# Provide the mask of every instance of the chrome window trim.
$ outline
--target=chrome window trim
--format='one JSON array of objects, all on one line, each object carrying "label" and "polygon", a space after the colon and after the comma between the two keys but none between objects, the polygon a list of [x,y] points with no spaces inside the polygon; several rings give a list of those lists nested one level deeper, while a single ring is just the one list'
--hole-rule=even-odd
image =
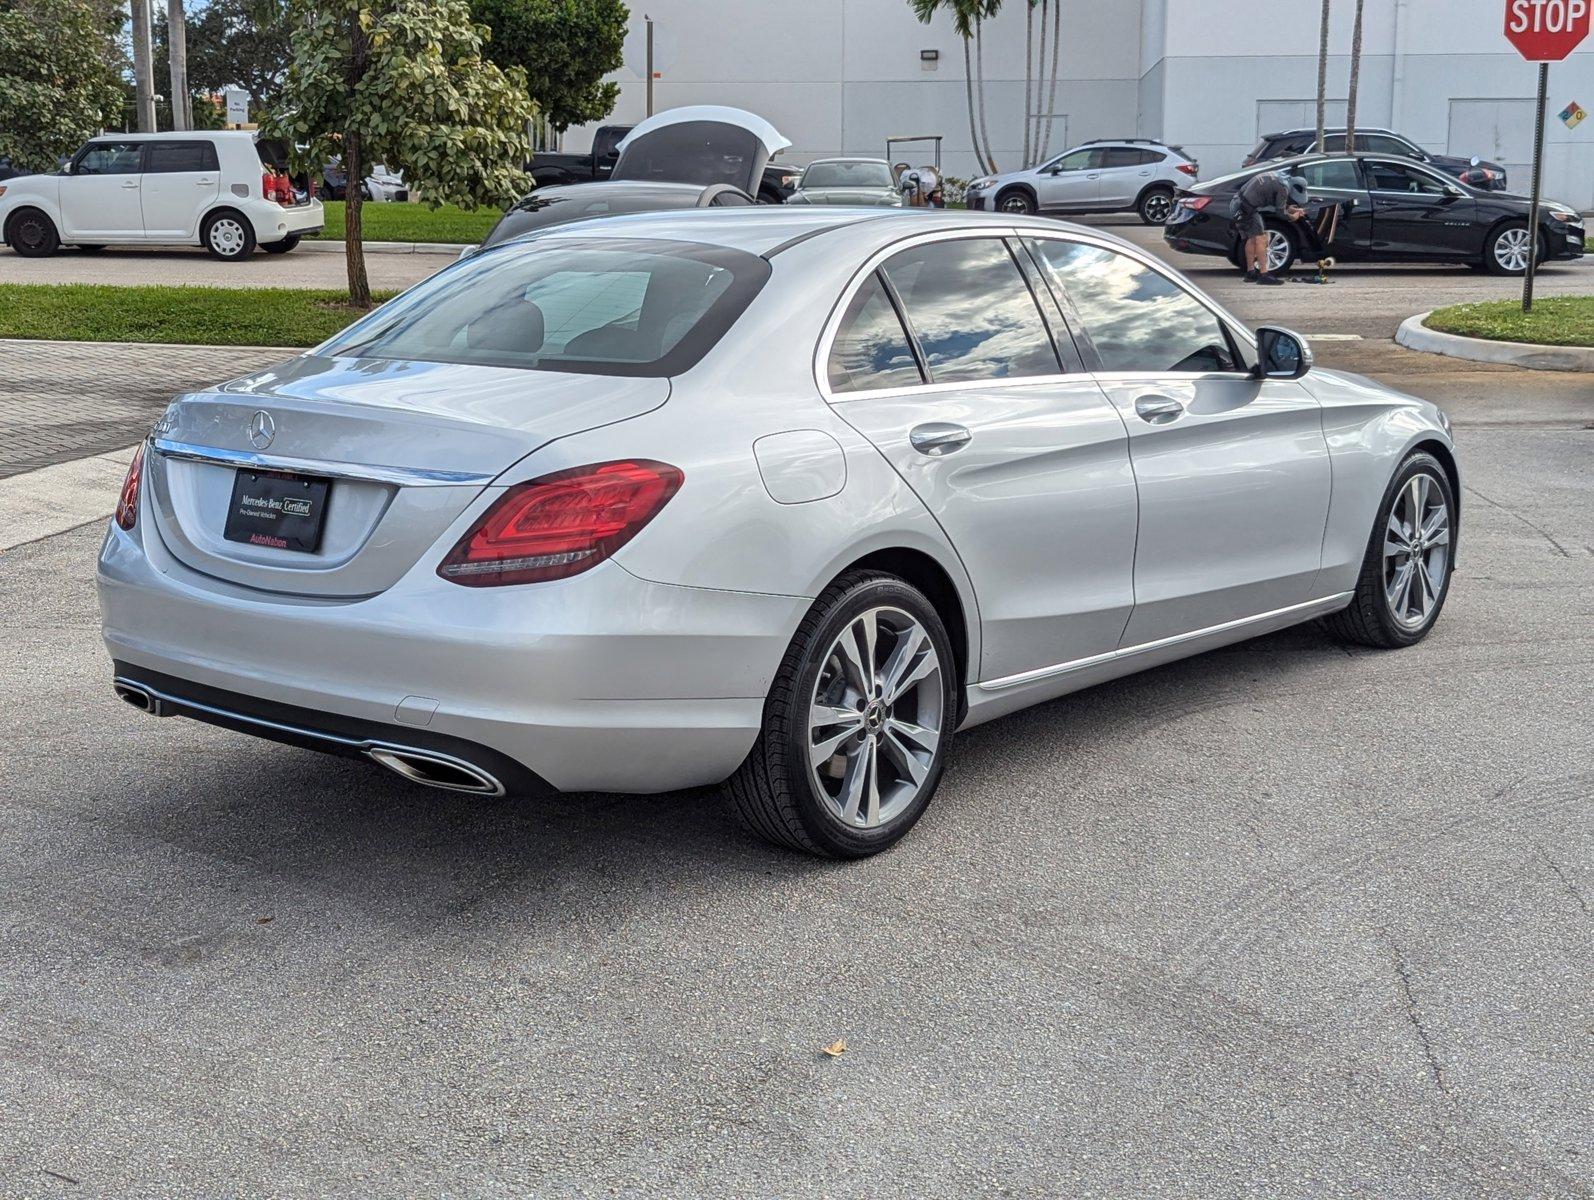
[{"label": "chrome window trim", "polygon": [[[974,388],[1006,387],[1112,377],[1119,373],[1078,372],[941,383],[926,383],[912,387],[869,389],[836,393],[829,386],[827,366],[833,343],[851,300],[865,279],[899,251],[940,241],[1034,237],[1089,245],[1119,253],[1158,273],[1207,308],[1237,340],[1256,352],[1256,337],[1246,326],[1206,294],[1173,274],[1171,269],[1137,247],[1080,231],[1015,222],[1009,225],[964,229],[946,229],[907,236],[873,252],[845,283],[822,328],[812,363],[815,382],[822,398],[833,404],[873,398],[888,398]],[[1133,377],[1172,378],[1183,381],[1205,378],[1252,378],[1247,373],[1177,372],[1132,372]]]},{"label": "chrome window trim", "polygon": [[1304,614],[1313,609],[1332,610],[1335,606],[1342,607],[1353,598],[1355,592],[1348,591],[1148,642],[976,684],[980,691],[1000,691],[1187,642],[1293,614]]},{"label": "chrome window trim", "polygon": [[[1361,156],[1364,167],[1370,165],[1387,165],[1409,170],[1438,184],[1445,189],[1462,186],[1460,180],[1454,177],[1446,177],[1433,170],[1421,161],[1402,157],[1385,155],[1373,156]],[[1414,194],[1407,191],[1398,191],[1368,187],[1366,191],[1375,196],[1396,196],[1408,198]],[[1416,193],[1422,195],[1428,193]]]},{"label": "chrome window trim", "polygon": [[148,440],[151,449],[162,457],[229,467],[288,472],[345,480],[383,483],[409,487],[485,485],[497,476],[489,474],[303,459],[194,445],[170,439],[151,436]]}]

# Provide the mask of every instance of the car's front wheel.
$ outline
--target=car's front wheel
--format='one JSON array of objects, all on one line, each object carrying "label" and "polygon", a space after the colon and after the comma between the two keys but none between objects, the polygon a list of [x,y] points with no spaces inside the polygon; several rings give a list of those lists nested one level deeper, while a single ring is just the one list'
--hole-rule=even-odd
[{"label": "car's front wheel", "polygon": [[1531,237],[1526,223],[1510,223],[1497,230],[1490,238],[1484,252],[1484,266],[1490,273],[1500,275],[1525,275],[1528,266]]},{"label": "car's front wheel", "polygon": [[243,259],[253,253],[256,243],[254,232],[248,220],[229,209],[208,216],[201,230],[201,242],[213,256],[228,261]]},{"label": "car's front wheel", "polygon": [[995,205],[999,211],[1020,215],[1034,214],[1037,210],[1037,206],[1034,198],[1029,192],[1021,188],[1013,188],[1000,194]]},{"label": "car's front wheel", "polygon": [[1174,193],[1171,188],[1150,188],[1141,198],[1137,207],[1139,217],[1145,225],[1161,226],[1166,224],[1173,211],[1174,205]]},{"label": "car's front wheel", "polygon": [[37,209],[23,209],[13,215],[6,228],[6,240],[18,255],[26,257],[46,257],[56,252],[61,243],[57,229],[49,217]]},{"label": "car's front wheel", "polygon": [[783,660],[766,703],[762,731],[749,757],[725,785],[735,815],[753,832],[775,844],[827,857],[858,858],[882,851],[904,836],[925,811],[940,781],[957,714],[957,673],[951,642],[937,610],[920,591],[896,577],[869,571],[852,571],[838,579],[812,604]]},{"label": "car's front wheel", "polygon": [[1351,605],[1324,620],[1330,631],[1343,640],[1383,648],[1399,648],[1419,642],[1435,624],[1447,597],[1452,572],[1456,502],[1449,476],[1436,458],[1424,451],[1410,455],[1395,475],[1380,506]]}]

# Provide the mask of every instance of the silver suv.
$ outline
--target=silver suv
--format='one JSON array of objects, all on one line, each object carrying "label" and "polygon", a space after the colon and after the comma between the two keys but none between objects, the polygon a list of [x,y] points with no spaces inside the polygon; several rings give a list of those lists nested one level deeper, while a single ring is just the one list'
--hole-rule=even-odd
[{"label": "silver suv", "polygon": [[1085,143],[1035,167],[977,178],[965,192],[968,209],[1017,213],[1082,213],[1135,211],[1147,225],[1161,226],[1172,212],[1176,190],[1189,187],[1198,180],[1199,165],[1180,148],[1145,139],[1097,139]]}]

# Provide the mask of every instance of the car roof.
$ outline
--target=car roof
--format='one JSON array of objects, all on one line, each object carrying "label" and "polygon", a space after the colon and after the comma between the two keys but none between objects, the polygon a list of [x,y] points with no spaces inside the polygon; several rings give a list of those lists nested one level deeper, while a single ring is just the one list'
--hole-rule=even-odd
[{"label": "car roof", "polygon": [[[837,209],[761,205],[745,207],[641,213],[594,218],[550,229],[541,237],[618,237],[689,241],[727,247],[766,257],[798,243],[821,237],[844,236],[850,231],[863,235],[867,225],[868,241],[888,241],[915,233],[966,230],[1010,231],[1017,222],[1009,214],[921,208],[871,208]],[[1094,237],[1108,236],[1105,231],[1047,218],[1039,222],[1049,229],[1086,233]]]},{"label": "car roof", "polygon": [[889,165],[886,159],[868,156],[830,156],[811,160],[807,165],[811,166],[820,163],[868,163]]},{"label": "car roof", "polygon": [[172,131],[149,133],[132,132],[128,133],[106,132],[87,139],[88,142],[109,141],[155,141],[227,139],[255,139],[259,131],[251,130],[240,130],[234,131],[215,130],[211,131]]},{"label": "car roof", "polygon": [[[1271,140],[1288,137],[1295,137],[1308,134],[1315,135],[1316,127],[1292,129],[1263,135],[1263,140]],[[1356,133],[1381,134],[1402,138],[1404,140],[1411,140],[1404,135],[1385,127],[1363,126],[1358,125]],[[1328,125],[1324,127],[1324,134],[1341,134],[1347,132],[1347,126]]]}]

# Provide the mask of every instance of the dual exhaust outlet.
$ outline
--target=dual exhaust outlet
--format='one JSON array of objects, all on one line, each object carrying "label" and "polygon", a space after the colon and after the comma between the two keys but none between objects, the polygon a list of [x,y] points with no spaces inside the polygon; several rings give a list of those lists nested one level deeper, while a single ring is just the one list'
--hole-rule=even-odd
[{"label": "dual exhaust outlet", "polygon": [[139,710],[161,718],[178,715],[218,716],[267,730],[290,733],[324,743],[327,750],[355,751],[411,782],[442,790],[497,797],[506,795],[507,790],[501,781],[484,769],[463,759],[437,752],[382,742],[362,741],[277,723],[188,701],[175,701],[137,681],[118,677],[113,688],[120,699]]}]

